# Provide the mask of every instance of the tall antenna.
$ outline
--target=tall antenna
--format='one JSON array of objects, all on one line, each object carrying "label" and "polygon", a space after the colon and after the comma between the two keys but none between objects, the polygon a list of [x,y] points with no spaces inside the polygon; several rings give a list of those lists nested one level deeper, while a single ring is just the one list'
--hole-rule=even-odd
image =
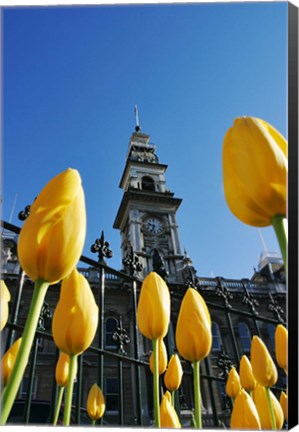
[{"label": "tall antenna", "polygon": [[266,254],[268,252],[267,247],[265,241],[263,237],[260,229],[258,229],[259,235],[263,246],[263,250]]},{"label": "tall antenna", "polygon": [[136,124],[135,128],[136,132],[140,131],[141,127],[140,129],[139,118],[138,109],[137,105],[134,106],[134,110],[135,116]]},{"label": "tall antenna", "polygon": [[18,196],[18,193],[16,193],[15,196],[11,211],[9,218],[9,223],[13,222],[12,221],[15,209]]}]

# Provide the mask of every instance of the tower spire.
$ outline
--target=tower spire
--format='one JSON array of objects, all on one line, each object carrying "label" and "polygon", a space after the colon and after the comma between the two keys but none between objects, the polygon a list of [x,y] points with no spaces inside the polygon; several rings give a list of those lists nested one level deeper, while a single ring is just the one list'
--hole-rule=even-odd
[{"label": "tower spire", "polygon": [[136,132],[139,132],[141,130],[139,122],[139,117],[137,104],[135,104],[134,109],[136,124],[135,128]]}]

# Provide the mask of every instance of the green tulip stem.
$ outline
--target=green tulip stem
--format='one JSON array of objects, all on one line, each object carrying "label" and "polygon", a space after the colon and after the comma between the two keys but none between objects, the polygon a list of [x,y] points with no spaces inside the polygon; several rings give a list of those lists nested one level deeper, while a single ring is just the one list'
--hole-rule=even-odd
[{"label": "green tulip stem", "polygon": [[172,391],[171,394],[171,401],[174,408],[175,406],[175,391]]},{"label": "green tulip stem", "polygon": [[96,420],[92,420],[92,426],[95,426],[96,424]]},{"label": "green tulip stem", "polygon": [[201,411],[201,404],[200,383],[200,361],[194,361],[193,364],[193,368],[194,388],[194,392],[195,412],[195,426],[200,429],[202,428]]},{"label": "green tulip stem", "polygon": [[276,427],[276,421],[275,417],[274,412],[272,401],[270,393],[270,388],[268,387],[266,387],[266,392],[268,405],[270,414],[271,424],[272,430],[277,430]]},{"label": "green tulip stem", "polygon": [[57,424],[57,423],[59,416],[60,409],[63,396],[64,392],[64,387],[59,387],[59,392],[56,406],[55,411],[54,419],[53,424],[55,427]]},{"label": "green tulip stem", "polygon": [[67,386],[65,402],[65,406],[63,420],[63,425],[65,426],[69,426],[70,424],[71,413],[72,403],[73,389],[75,373],[75,369],[77,360],[77,355],[70,355],[69,370],[68,382]]},{"label": "green tulip stem", "polygon": [[287,255],[288,233],[288,222],[286,218],[284,216],[280,215],[275,215],[277,216],[272,217],[271,221],[280,247],[281,252],[284,262],[286,270],[287,270]]},{"label": "green tulip stem", "polygon": [[24,330],[23,332],[22,339],[13,369],[4,391],[3,391],[1,403],[2,407],[0,422],[1,425],[6,424],[19,389],[28,361],[37,326],[49,283],[41,280],[37,280],[34,287],[33,294]]},{"label": "green tulip stem", "polygon": [[159,428],[160,426],[160,414],[159,393],[159,358],[158,343],[158,339],[153,339],[153,348],[154,364],[153,385],[154,408],[154,413],[155,427]]}]

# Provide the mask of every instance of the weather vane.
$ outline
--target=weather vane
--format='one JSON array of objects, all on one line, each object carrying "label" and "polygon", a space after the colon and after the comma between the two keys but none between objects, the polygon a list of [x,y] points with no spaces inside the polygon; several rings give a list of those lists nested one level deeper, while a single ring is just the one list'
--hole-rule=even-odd
[{"label": "weather vane", "polygon": [[134,107],[135,118],[136,120],[136,124],[135,128],[136,132],[140,131],[141,128],[140,127],[139,121],[138,108],[136,104]]}]

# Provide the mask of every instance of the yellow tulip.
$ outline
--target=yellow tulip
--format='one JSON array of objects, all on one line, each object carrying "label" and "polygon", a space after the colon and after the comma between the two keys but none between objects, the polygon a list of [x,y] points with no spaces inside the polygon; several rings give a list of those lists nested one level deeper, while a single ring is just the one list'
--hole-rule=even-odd
[{"label": "yellow tulip", "polygon": [[76,355],[80,354],[88,348],[92,342],[96,333],[98,322],[98,309],[92,292],[88,282],[75,268],[70,275],[64,279],[61,285],[61,289],[60,298],[53,315],[52,330],[54,341],[58,348],[65,353],[69,355]]},{"label": "yellow tulip", "polygon": [[251,349],[251,362],[253,374],[257,382],[266,387],[270,387],[274,385],[277,381],[278,376],[276,367],[269,353],[267,348],[261,339],[257,336],[253,336],[252,340]]},{"label": "yellow tulip", "polygon": [[164,376],[164,383],[167,389],[172,392],[173,391],[177,391],[181,384],[183,373],[183,371],[180,360],[177,354],[173,354],[170,359],[167,369]]},{"label": "yellow tulip", "polygon": [[287,364],[287,360],[288,338],[288,332],[286,328],[282,325],[278,324],[276,328],[275,335],[275,349],[276,359],[279,366],[287,372],[288,367]]},{"label": "yellow tulip", "polygon": [[284,419],[287,423],[288,419],[288,397],[285,392],[281,391],[280,397],[279,401],[283,411],[284,417]]},{"label": "yellow tulip", "polygon": [[259,417],[258,412],[252,399],[249,395],[244,389],[241,389],[236,398],[234,404],[232,412],[230,425],[232,429],[252,429],[261,430],[261,425]]},{"label": "yellow tulip", "polygon": [[[261,424],[262,429],[272,429],[271,420],[266,391],[265,387],[259,384],[257,384],[252,394],[253,400],[256,406],[259,416]],[[275,421],[276,421],[276,426],[277,430],[281,429],[283,425],[284,419],[283,411],[281,407],[279,402],[271,390],[269,390],[273,408]]]},{"label": "yellow tulip", "polygon": [[188,288],[184,296],[181,304],[176,327],[176,346],[181,356],[190,362],[199,361],[206,357],[210,351],[212,343],[211,322],[209,311],[203,298],[194,288]]},{"label": "yellow tulip", "polygon": [[251,363],[246,355],[243,355],[240,362],[240,383],[243,388],[249,392],[251,392],[254,388],[256,384],[256,381],[253,375]]},{"label": "yellow tulip", "polygon": [[164,428],[181,428],[181,425],[175,409],[171,403],[171,399],[169,396],[171,395],[164,395],[161,402],[160,407],[160,413],[161,427]]},{"label": "yellow tulip", "polygon": [[8,319],[9,313],[9,309],[8,304],[11,298],[10,292],[9,291],[4,281],[2,280],[1,279],[0,290],[0,331],[2,331],[6,324]]},{"label": "yellow tulip", "polygon": [[[159,339],[158,342],[158,364],[159,368],[158,369],[159,375],[161,375],[165,372],[167,365],[167,352],[165,344],[163,340],[164,339]],[[154,354],[153,351],[150,357],[150,369],[153,374],[154,372]]]},{"label": "yellow tulip", "polygon": [[226,393],[230,398],[235,399],[239,393],[241,389],[241,387],[239,375],[235,368],[236,367],[231,367],[226,384]]},{"label": "yellow tulip", "polygon": [[1,360],[1,369],[0,367],[1,372],[3,385],[5,386],[10,376],[14,366],[16,358],[17,357],[20,346],[22,339],[23,338],[18,338],[11,346],[4,355]]},{"label": "yellow tulip", "polygon": [[144,280],[141,288],[137,311],[137,319],[140,332],[147,338],[152,340],[163,338],[167,334],[170,317],[170,295],[169,290],[164,280],[155,272],[150,272]]},{"label": "yellow tulip", "polygon": [[53,284],[65,278],[70,273],[77,263],[82,252],[86,233],[86,218],[84,194],[81,184],[81,179],[77,170],[68,169],[52,179],[41,192],[31,206],[30,213],[21,230],[18,245],[18,253],[20,264],[27,275],[34,281],[41,280]]},{"label": "yellow tulip", "polygon": [[105,400],[102,392],[100,388],[97,384],[93,384],[89,392],[87,402],[87,412],[89,417],[93,420],[97,420],[101,418],[104,414],[105,410]]},{"label": "yellow tulip", "polygon": [[271,218],[277,215],[286,216],[286,182],[288,169],[287,156],[287,141],[278,131],[265,121],[252,117],[241,117],[234,120],[234,125],[227,132],[224,139],[222,160],[223,168],[224,193],[228,206],[234,215],[243,222],[252,226],[262,227],[271,225]]},{"label": "yellow tulip", "polygon": [[[61,352],[56,366],[55,376],[57,384],[61,387],[66,387],[68,383],[69,372],[70,364],[70,359],[69,355],[64,353],[65,352]],[[74,374],[74,378],[76,376],[77,370],[77,361]]]},{"label": "yellow tulip", "polygon": [[166,391],[164,394],[164,395],[170,403],[172,403],[172,399],[171,394],[169,391]]}]

